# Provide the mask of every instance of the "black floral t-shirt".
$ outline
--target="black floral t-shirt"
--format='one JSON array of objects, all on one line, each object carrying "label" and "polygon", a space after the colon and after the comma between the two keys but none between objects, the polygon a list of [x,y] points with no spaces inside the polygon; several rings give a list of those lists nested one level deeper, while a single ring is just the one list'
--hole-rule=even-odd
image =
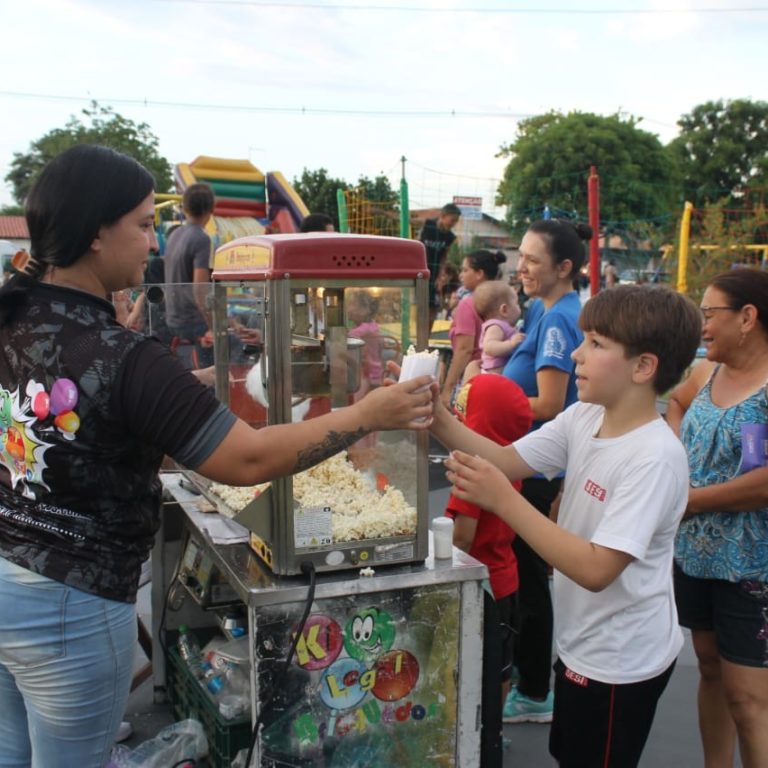
[{"label": "black floral t-shirt", "polygon": [[25,568],[93,594],[124,602],[134,602],[141,563],[148,555],[159,520],[161,489],[157,472],[164,453],[193,468],[208,457],[231,428],[236,418],[157,341],[126,329],[115,320],[113,305],[90,294],[42,283],[31,290],[28,301],[0,331],[0,555]]}]

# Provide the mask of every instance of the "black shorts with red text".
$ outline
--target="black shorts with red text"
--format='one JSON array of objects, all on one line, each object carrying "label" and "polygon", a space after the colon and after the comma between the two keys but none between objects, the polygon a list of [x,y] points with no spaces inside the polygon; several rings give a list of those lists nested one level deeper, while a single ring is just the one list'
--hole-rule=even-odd
[{"label": "black shorts with red text", "polygon": [[634,768],[638,764],[652,725],[658,700],[665,689],[674,668],[674,663],[658,676],[651,679],[629,684],[611,684],[591,680],[570,670],[558,659],[555,664],[554,712],[549,745],[550,752],[562,768]]}]

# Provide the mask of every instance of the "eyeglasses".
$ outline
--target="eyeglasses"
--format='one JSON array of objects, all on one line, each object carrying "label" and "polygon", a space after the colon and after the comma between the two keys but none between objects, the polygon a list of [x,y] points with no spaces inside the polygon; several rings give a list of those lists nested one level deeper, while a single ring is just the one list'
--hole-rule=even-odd
[{"label": "eyeglasses", "polygon": [[712,319],[713,313],[720,310],[734,311],[738,311],[738,308],[729,306],[702,306],[699,308],[703,319],[705,321]]}]

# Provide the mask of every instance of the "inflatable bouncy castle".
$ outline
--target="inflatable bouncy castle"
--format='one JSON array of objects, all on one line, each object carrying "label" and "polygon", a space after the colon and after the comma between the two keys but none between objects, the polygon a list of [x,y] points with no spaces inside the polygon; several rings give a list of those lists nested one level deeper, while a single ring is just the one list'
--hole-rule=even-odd
[{"label": "inflatable bouncy castle", "polygon": [[201,182],[209,184],[217,197],[212,222],[219,245],[236,238],[251,235],[298,232],[301,220],[310,212],[297,193],[279,171],[263,173],[248,160],[241,160],[199,156],[193,162],[176,164],[174,174],[177,190],[181,195],[190,184]]}]

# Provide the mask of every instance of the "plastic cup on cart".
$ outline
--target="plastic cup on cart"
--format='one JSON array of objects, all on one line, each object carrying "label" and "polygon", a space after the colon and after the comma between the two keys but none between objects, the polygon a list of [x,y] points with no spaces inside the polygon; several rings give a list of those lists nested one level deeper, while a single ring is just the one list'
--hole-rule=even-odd
[{"label": "plastic cup on cart", "polygon": [[432,522],[433,542],[433,555],[435,559],[452,559],[453,553],[453,530],[454,524],[452,518],[443,516],[435,518]]}]

